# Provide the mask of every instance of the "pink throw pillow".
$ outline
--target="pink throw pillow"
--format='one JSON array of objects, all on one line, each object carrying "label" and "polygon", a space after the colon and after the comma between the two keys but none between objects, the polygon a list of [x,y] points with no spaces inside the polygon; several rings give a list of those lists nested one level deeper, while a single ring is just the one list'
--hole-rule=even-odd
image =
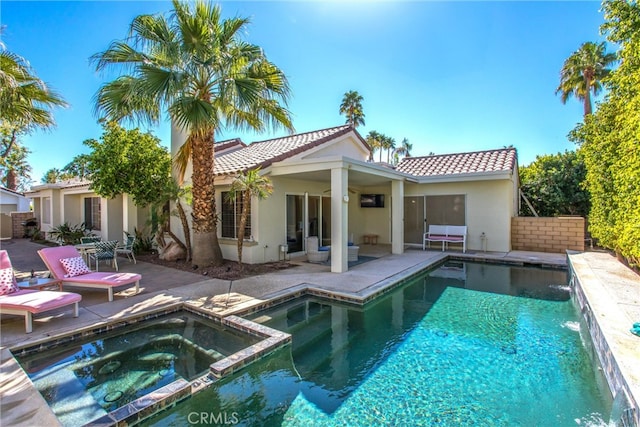
[{"label": "pink throw pillow", "polygon": [[12,268],[6,268],[4,269],[0,269],[0,296],[9,294],[18,291],[19,289],[16,282],[13,270]]},{"label": "pink throw pillow", "polygon": [[90,273],[91,271],[87,265],[82,257],[74,257],[70,258],[66,258],[60,259],[60,262],[64,268],[67,274],[66,273],[64,277],[68,278]]}]

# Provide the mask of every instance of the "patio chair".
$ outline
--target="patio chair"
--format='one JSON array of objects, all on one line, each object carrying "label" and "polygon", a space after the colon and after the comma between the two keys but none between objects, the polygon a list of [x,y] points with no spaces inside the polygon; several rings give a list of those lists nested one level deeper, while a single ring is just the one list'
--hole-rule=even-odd
[{"label": "patio chair", "polygon": [[309,236],[311,237],[307,237],[307,257],[309,262],[314,263],[322,263],[328,261],[330,250],[319,250],[318,237],[314,236]]},{"label": "patio chair", "polygon": [[33,289],[20,289],[17,284],[9,256],[6,250],[0,250],[0,292],[4,292],[0,297],[0,313],[7,314],[24,316],[26,333],[31,333],[33,329],[33,314],[37,314],[70,305],[74,305],[74,317],[78,317],[79,313],[79,302],[83,298],[78,294],[69,292],[47,291],[41,291]]},{"label": "patio chair", "polygon": [[100,241],[95,243],[95,252],[89,254],[91,259],[95,260],[96,266],[96,271],[99,271],[99,261],[110,261],[114,269],[118,272],[117,255],[116,249],[118,245],[118,241]]},{"label": "patio chair", "polygon": [[[135,292],[139,293],[139,282],[141,279],[141,274],[129,273],[97,272],[91,272],[82,259],[78,250],[71,246],[62,246],[60,247],[54,247],[44,248],[38,251],[38,253],[54,278],[61,280],[64,286],[70,286],[103,289],[108,290],[108,300],[113,302],[113,289],[129,285],[135,285]],[[65,268],[63,261],[68,265],[74,263],[76,264],[76,268]],[[82,266],[78,260],[82,261]]]},{"label": "patio chair", "polygon": [[99,242],[102,240],[100,236],[86,236],[80,238],[80,243],[83,244],[89,244]]},{"label": "patio chair", "polygon": [[137,263],[133,249],[136,240],[135,236],[127,236],[126,242],[122,245],[118,246],[116,249],[116,254],[119,255],[121,254],[126,256],[131,263],[132,259],[134,264],[138,264]]}]

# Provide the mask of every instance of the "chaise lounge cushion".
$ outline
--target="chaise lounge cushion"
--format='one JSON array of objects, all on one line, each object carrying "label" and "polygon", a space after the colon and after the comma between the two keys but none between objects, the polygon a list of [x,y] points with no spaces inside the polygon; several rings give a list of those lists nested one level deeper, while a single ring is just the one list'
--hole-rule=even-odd
[{"label": "chaise lounge cushion", "polygon": [[62,246],[40,249],[38,253],[54,278],[62,280],[64,286],[72,286],[107,289],[109,296],[109,301],[113,300],[113,288],[129,285],[135,285],[137,293],[139,290],[139,282],[142,278],[141,274],[131,273],[97,272],[93,272],[72,277],[65,277],[66,273],[61,261],[62,259],[80,257],[80,255],[76,248],[72,246]]},{"label": "chaise lounge cushion", "polygon": [[19,291],[19,287],[17,285],[12,267],[0,269],[0,296],[7,295]]},{"label": "chaise lounge cushion", "polygon": [[81,295],[75,293],[65,292],[29,290],[19,290],[8,295],[3,296],[0,300],[0,309],[21,310],[25,310],[35,314],[62,307],[81,301]]},{"label": "chaise lounge cushion", "polygon": [[66,273],[64,277],[74,277],[92,272],[81,257],[73,257],[69,258],[64,258],[59,260],[62,265]]}]

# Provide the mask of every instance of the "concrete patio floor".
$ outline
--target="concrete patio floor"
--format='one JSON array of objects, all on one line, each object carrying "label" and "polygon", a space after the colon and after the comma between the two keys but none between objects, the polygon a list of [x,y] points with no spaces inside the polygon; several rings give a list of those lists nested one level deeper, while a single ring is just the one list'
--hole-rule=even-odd
[{"label": "concrete patio floor", "polygon": [[[108,302],[106,291],[71,288],[82,295],[79,318],[72,318],[72,309],[61,309],[34,316],[32,334],[25,334],[23,317],[3,316],[0,327],[0,425],[24,426],[45,425],[60,425],[13,357],[9,349],[38,343],[56,335],[68,333],[144,312],[186,301],[199,305],[204,305],[220,313],[267,300],[273,296],[310,286],[332,292],[363,295],[437,263],[451,254],[469,259],[540,264],[550,266],[566,266],[566,255],[527,252],[494,253],[480,252],[463,254],[459,251],[445,252],[434,250],[425,251],[409,248],[401,255],[390,254],[390,247],[383,245],[361,245],[360,255],[377,258],[351,268],[347,273],[330,273],[330,266],[310,264],[303,258],[295,258],[291,260],[295,267],[267,274],[233,281],[205,278],[200,275],[142,262],[131,264],[125,258],[119,259],[120,271],[141,273],[141,292],[134,296],[132,287],[116,293],[114,302]],[[6,249],[19,276],[26,276],[32,269],[42,277],[48,272],[36,252],[43,246],[25,240],[0,241],[0,248]]]}]

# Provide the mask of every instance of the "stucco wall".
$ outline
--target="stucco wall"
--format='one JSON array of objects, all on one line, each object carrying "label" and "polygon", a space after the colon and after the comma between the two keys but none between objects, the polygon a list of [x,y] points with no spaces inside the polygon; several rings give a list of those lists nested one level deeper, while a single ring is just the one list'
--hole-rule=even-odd
[{"label": "stucco wall", "polygon": [[564,253],[567,249],[571,250],[584,251],[584,218],[578,217],[514,217],[512,220],[512,244],[513,250],[533,251],[557,253]]},{"label": "stucco wall", "polygon": [[[468,228],[467,245],[468,250],[483,250],[505,252],[511,250],[511,219],[514,214],[514,198],[513,183],[510,179],[496,180],[473,181],[450,183],[405,184],[405,196],[444,195],[450,195],[461,194],[465,195],[466,223]],[[483,248],[480,236],[484,231],[486,238],[486,248]]]}]

